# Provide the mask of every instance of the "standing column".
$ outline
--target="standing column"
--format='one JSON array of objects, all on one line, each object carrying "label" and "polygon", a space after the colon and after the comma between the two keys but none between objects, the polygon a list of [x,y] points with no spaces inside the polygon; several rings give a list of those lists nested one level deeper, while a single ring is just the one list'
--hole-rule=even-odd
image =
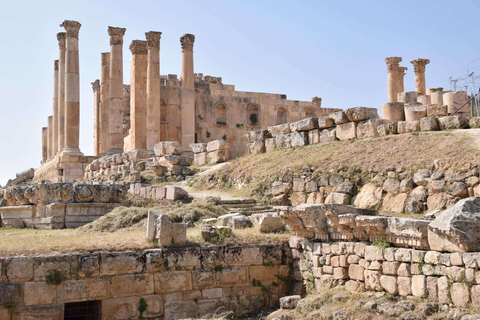
[{"label": "standing column", "polygon": [[53,98],[53,107],[52,130],[52,155],[53,157],[57,154],[58,150],[58,74],[58,67],[59,61],[55,59],[54,64],[54,75]]},{"label": "standing column", "polygon": [[47,138],[47,159],[50,160],[53,158],[53,152],[52,154],[53,147],[52,149],[53,137],[53,131],[52,127],[53,117],[51,116],[48,117],[47,128],[48,135]]},{"label": "standing column", "polygon": [[57,36],[59,47],[59,52],[58,75],[58,113],[58,137],[57,142],[58,146],[57,149],[59,154],[63,151],[64,147],[65,121],[65,51],[66,33],[62,32],[57,34]]},{"label": "standing column", "polygon": [[404,92],[404,77],[406,73],[407,69],[408,71],[407,67],[398,67],[397,78],[397,83],[396,81],[397,87],[397,96],[398,98],[398,93]]},{"label": "standing column", "polygon": [[388,102],[397,102],[398,100],[397,96],[398,92],[398,87],[397,83],[398,77],[398,72],[399,64],[402,60],[402,58],[400,57],[389,57],[384,60],[386,61],[388,74],[387,75],[388,98]]},{"label": "standing column", "polygon": [[146,147],[149,150],[153,150],[155,144],[165,139],[165,137],[160,137],[160,83],[160,63],[159,56],[161,32],[150,31],[150,32],[145,33],[147,41],[148,52],[147,77],[147,99],[146,122],[146,134],[147,138]]},{"label": "standing column", "polygon": [[427,94],[426,93],[425,72],[426,65],[430,63],[430,59],[417,59],[410,62],[414,65],[415,79],[415,91],[419,92],[423,95]]},{"label": "standing column", "polygon": [[81,24],[76,21],[65,20],[61,26],[66,29],[65,75],[65,145],[61,155],[70,156],[83,156],[83,154],[79,148],[79,66],[78,43],[78,35]]},{"label": "standing column", "polygon": [[46,162],[47,160],[47,153],[48,135],[48,131],[47,127],[42,127],[42,164]]},{"label": "standing column", "polygon": [[109,114],[110,98],[109,89],[110,67],[110,52],[101,53],[101,80],[100,97],[100,143],[99,156],[104,156],[108,152],[109,146]]},{"label": "standing column", "polygon": [[147,76],[147,45],[146,41],[137,40],[133,40],[129,48],[132,53],[130,73],[131,71],[130,88],[130,146],[131,150],[146,149],[147,143],[146,118],[147,94],[146,86]]},{"label": "standing column", "polygon": [[100,101],[101,103],[100,96],[100,82],[98,79],[93,82],[92,83],[93,94],[94,98],[94,154],[95,156],[99,156],[100,144],[100,134],[101,120]]},{"label": "standing column", "polygon": [[181,101],[182,135],[181,145],[186,151],[190,144],[195,142],[195,105],[194,107],[195,99],[194,77],[193,56],[193,47],[195,39],[195,36],[191,34],[184,34],[180,39],[182,50],[182,72],[181,76],[182,86]]},{"label": "standing column", "polygon": [[110,96],[109,107],[109,133],[108,154],[123,153],[123,55],[122,51],[123,43],[123,39],[126,29],[122,28],[108,27],[108,33],[110,37],[110,45],[111,49],[110,56],[110,75],[109,90]]}]

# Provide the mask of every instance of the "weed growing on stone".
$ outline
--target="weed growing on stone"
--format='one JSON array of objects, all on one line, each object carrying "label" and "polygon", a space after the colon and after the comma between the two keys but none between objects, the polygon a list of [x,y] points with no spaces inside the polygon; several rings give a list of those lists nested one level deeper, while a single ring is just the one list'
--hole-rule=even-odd
[{"label": "weed growing on stone", "polygon": [[378,248],[383,252],[386,248],[391,247],[391,243],[389,242],[385,239],[380,239],[378,240],[374,241],[372,245]]},{"label": "weed growing on stone", "polygon": [[143,314],[148,308],[148,305],[144,298],[141,298],[139,302],[139,305],[137,309],[140,312],[139,319],[144,319]]},{"label": "weed growing on stone", "polygon": [[45,280],[47,284],[56,285],[58,285],[62,283],[66,278],[65,273],[61,270],[53,269],[52,271],[51,269],[45,277]]}]

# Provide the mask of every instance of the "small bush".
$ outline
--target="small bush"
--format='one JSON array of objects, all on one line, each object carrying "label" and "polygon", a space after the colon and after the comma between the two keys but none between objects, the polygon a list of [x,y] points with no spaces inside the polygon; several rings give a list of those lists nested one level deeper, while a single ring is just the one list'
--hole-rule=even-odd
[{"label": "small bush", "polygon": [[53,269],[52,271],[51,269],[45,277],[45,280],[47,284],[56,285],[58,285],[62,283],[66,278],[66,277],[63,271],[61,270]]}]

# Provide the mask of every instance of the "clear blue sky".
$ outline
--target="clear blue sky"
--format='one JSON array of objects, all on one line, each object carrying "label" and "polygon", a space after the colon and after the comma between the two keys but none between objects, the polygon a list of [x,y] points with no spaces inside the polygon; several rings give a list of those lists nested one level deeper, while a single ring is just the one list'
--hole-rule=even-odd
[{"label": "clear blue sky", "polygon": [[[129,84],[130,41],[143,38],[146,31],[161,31],[161,74],[181,74],[181,52],[179,37],[185,33],[193,33],[196,37],[194,50],[195,72],[223,77],[223,83],[236,85],[236,90],[281,93],[294,100],[309,100],[314,96],[323,97],[323,107],[343,108],[362,106],[380,108],[387,98],[385,57],[394,56],[404,57],[401,65],[409,68],[405,80],[405,90],[414,90],[414,72],[410,61],[417,58],[428,58],[432,62],[427,66],[426,77],[427,87],[443,87],[449,90],[449,77],[460,78],[472,70],[480,77],[480,40],[479,34],[480,1],[455,0],[411,1],[319,1],[246,0],[230,1],[197,0],[77,1],[3,1],[0,28],[2,47],[0,51],[0,184],[3,185],[18,172],[31,167],[38,167],[41,159],[41,127],[46,126],[48,117],[52,112],[53,78],[53,61],[58,58],[57,32],[65,31],[58,26],[66,19],[81,21],[80,37],[80,59],[81,113],[80,148],[87,155],[93,154],[93,98],[91,82],[100,77],[100,53],[109,51],[108,26],[125,27],[127,31],[124,40],[124,82]],[[469,84],[463,77],[457,85]]]}]

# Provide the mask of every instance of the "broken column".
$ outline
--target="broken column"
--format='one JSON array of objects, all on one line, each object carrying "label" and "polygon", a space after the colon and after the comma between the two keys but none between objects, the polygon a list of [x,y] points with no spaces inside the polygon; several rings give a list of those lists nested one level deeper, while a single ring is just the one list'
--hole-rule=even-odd
[{"label": "broken column", "polygon": [[123,45],[123,39],[126,29],[124,28],[108,27],[108,33],[110,37],[110,45],[111,49],[110,56],[110,72],[109,91],[110,95],[109,108],[109,133],[108,154],[123,153],[123,72],[123,53],[122,49]]},{"label": "broken column", "polygon": [[53,157],[57,154],[58,150],[58,65],[59,61],[55,59],[54,64],[54,75],[53,98],[53,105],[52,128],[52,155]]},{"label": "broken column", "polygon": [[443,101],[444,105],[447,105],[448,110],[448,114],[459,113],[468,113],[470,109],[470,107],[468,103],[467,104],[468,99],[466,91],[455,91],[451,92],[448,92],[443,94]]},{"label": "broken column", "polygon": [[131,150],[146,149],[146,112],[147,96],[146,92],[147,66],[147,45],[146,41],[137,40],[133,40],[129,48],[132,53],[130,73],[131,71],[130,90],[130,119],[131,123],[130,132],[130,146]]},{"label": "broken column", "polygon": [[443,97],[444,91],[443,93],[443,88],[439,87],[440,88],[430,88],[431,104],[443,105]]},{"label": "broken column", "polygon": [[62,153],[64,146],[65,122],[65,53],[66,33],[62,32],[57,34],[57,38],[59,46],[59,52],[58,75],[58,101],[57,99],[58,105],[58,148],[57,146],[58,153]]},{"label": "broken column", "polygon": [[425,71],[426,65],[430,63],[430,59],[422,59],[418,58],[420,59],[413,60],[410,62],[414,65],[415,79],[415,91],[419,92],[420,94],[425,95],[426,93],[425,75]]},{"label": "broken column", "polygon": [[388,102],[390,103],[383,104],[382,107],[382,118],[391,121],[405,121],[405,117],[404,104],[403,102]]},{"label": "broken column", "polygon": [[110,96],[109,89],[110,67],[110,52],[101,53],[101,73],[100,104],[100,144],[99,155],[104,156],[108,152],[109,134],[109,116]]},{"label": "broken column", "polygon": [[193,47],[195,39],[195,36],[191,34],[184,34],[180,39],[182,50],[182,71],[181,75],[182,87],[181,108],[182,128],[182,139],[181,143],[183,148],[187,149],[191,143],[195,143],[195,108],[194,101],[195,97],[194,78],[193,53]]},{"label": "broken column", "polygon": [[150,31],[150,32],[145,33],[147,41],[148,55],[146,90],[147,94],[146,123],[146,148],[151,151],[157,142],[167,139],[165,137],[160,137],[160,61],[159,56],[161,32]]},{"label": "broken column", "polygon": [[46,162],[47,160],[47,149],[48,135],[48,131],[47,127],[42,127],[42,164]]},{"label": "broken column", "polygon": [[65,145],[61,155],[72,156],[83,156],[79,148],[79,66],[78,43],[78,35],[81,24],[76,21],[66,20],[60,25],[66,29],[65,67],[65,137]]},{"label": "broken column", "polygon": [[94,155],[99,157],[100,143],[100,89],[100,82],[98,79],[93,82],[92,81],[92,86],[94,98]]},{"label": "broken column", "polygon": [[400,57],[389,57],[385,59],[387,66],[388,75],[387,73],[388,98],[388,102],[397,102],[398,86],[397,87],[398,76],[398,72],[399,64],[402,60],[402,58]]}]

